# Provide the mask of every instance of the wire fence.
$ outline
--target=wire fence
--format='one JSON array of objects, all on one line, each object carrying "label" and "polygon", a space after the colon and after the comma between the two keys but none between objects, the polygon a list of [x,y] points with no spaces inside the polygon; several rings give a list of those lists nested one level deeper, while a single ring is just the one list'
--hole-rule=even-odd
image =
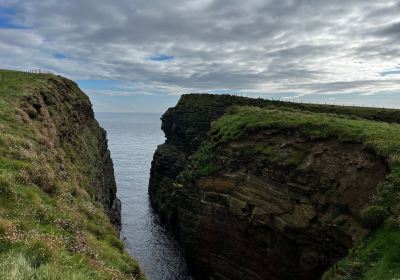
[{"label": "wire fence", "polygon": [[275,98],[276,99],[272,98],[269,100],[274,101],[289,103],[305,104],[312,105],[325,105],[338,106],[353,107],[362,108],[383,109],[391,109],[398,110],[400,109],[400,105],[398,106],[394,105],[392,106],[386,105],[388,106],[382,105],[371,104],[365,103],[366,104],[361,103],[357,103],[347,102],[346,103],[342,102],[336,102],[318,101],[298,100],[283,99]]},{"label": "wire fence", "polygon": [[28,70],[27,73],[34,74],[54,74],[53,72],[41,69],[31,69],[33,70]]},{"label": "wire fence", "polygon": [[53,72],[41,69],[30,69],[32,70],[22,71],[0,71],[0,84],[4,84],[10,81],[14,81],[20,79],[24,80],[30,77],[35,77],[33,76],[42,74],[46,75],[50,74],[54,75],[54,73]]},{"label": "wire fence", "polygon": [[[277,98],[272,97],[268,98],[258,96],[259,99],[264,99],[276,102],[288,103],[297,104],[318,105],[337,106],[349,107],[362,108],[381,109],[400,110],[400,104],[388,105],[366,103],[346,102],[330,101],[332,102],[326,101],[307,100],[299,99]],[[253,96],[240,94],[233,94],[236,96],[252,98],[257,98],[257,96]]]}]

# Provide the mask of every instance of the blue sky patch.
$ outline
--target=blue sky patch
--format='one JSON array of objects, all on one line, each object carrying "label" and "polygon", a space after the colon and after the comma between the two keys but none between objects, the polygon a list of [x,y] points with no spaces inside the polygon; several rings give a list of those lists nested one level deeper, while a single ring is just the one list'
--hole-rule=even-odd
[{"label": "blue sky patch", "polygon": [[207,92],[214,94],[229,94],[233,95],[237,94],[240,95],[241,90],[227,89],[212,89],[214,90],[210,90]]},{"label": "blue sky patch", "polygon": [[12,8],[1,8],[0,6],[0,28],[9,29],[25,29],[25,27],[14,23],[13,20],[15,17],[17,13],[18,12],[14,9]]},{"label": "blue sky patch", "polygon": [[0,7],[0,17],[11,17],[16,15],[16,9],[12,8],[4,8]]},{"label": "blue sky patch", "polygon": [[391,75],[394,75],[399,74],[400,76],[400,68],[398,69],[396,69],[382,72],[378,73],[382,76]]},{"label": "blue sky patch", "polygon": [[118,87],[121,83],[120,81],[112,80],[77,80],[76,82],[78,83],[79,87],[85,90],[112,90]]},{"label": "blue sky patch", "polygon": [[[180,97],[179,95],[170,95],[159,93],[155,90],[153,95],[134,94],[130,95],[118,95],[120,92],[129,91],[135,92],[134,85],[131,90],[123,87],[127,84],[122,81],[116,80],[78,80],[76,81],[80,88],[88,94],[93,104],[95,112],[151,112],[160,114],[170,107],[174,106]],[[109,92],[111,95],[104,95],[100,92]]]},{"label": "blue sky patch", "polygon": [[64,54],[60,52],[55,52],[54,54],[53,52],[53,57],[59,60],[62,60],[67,58],[68,57]]},{"label": "blue sky patch", "polygon": [[157,54],[152,56],[148,59],[155,61],[169,61],[174,59],[174,56],[170,55],[162,54]]},{"label": "blue sky patch", "polygon": [[382,76],[391,75],[393,75],[400,74],[400,65],[396,67],[391,69],[385,70],[384,70],[378,73]]}]

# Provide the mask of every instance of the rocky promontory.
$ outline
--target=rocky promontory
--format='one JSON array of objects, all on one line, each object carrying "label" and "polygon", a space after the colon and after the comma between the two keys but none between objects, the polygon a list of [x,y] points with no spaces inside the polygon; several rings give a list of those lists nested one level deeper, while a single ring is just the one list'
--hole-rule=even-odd
[{"label": "rocky promontory", "polygon": [[[398,186],[397,165],[398,148],[400,144],[398,111],[363,108],[299,104],[279,102],[230,96],[193,94],[182,96],[176,107],[168,109],[162,118],[162,128],[166,136],[166,142],[157,148],[152,164],[149,191],[151,203],[168,225],[172,228],[185,250],[188,261],[198,279],[320,279],[324,273],[327,279],[363,279],[345,277],[362,276],[372,272],[369,266],[380,259],[360,259],[360,244],[369,239],[372,233],[383,236],[388,229],[389,220],[395,219],[397,203],[384,197],[385,190],[391,192]],[[356,260],[365,265],[357,270],[350,266]]]}]

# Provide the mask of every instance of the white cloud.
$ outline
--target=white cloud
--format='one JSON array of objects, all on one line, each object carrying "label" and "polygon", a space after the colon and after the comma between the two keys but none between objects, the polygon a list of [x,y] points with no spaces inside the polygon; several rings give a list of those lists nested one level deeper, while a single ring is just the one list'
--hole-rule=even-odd
[{"label": "white cloud", "polygon": [[[228,89],[260,95],[282,92],[282,97],[290,93],[300,97],[311,94],[345,94],[357,91],[367,96],[377,93],[399,91],[400,75],[379,75],[386,69],[396,69],[400,63],[399,34],[399,22],[400,4],[396,1],[351,0],[347,1],[297,1],[275,0],[264,1],[214,0],[201,1],[123,0],[111,2],[104,0],[57,1],[53,0],[0,0],[0,4],[17,10],[14,21],[25,25],[30,29],[0,29],[0,60],[2,67],[25,69],[32,68],[44,68],[77,79],[109,79],[123,81],[130,85],[124,94],[131,92],[147,94],[154,92],[172,94]],[[154,61],[147,59],[157,53],[174,56],[170,61]],[[58,60],[53,57],[54,52],[60,52],[66,55],[66,59]]]}]

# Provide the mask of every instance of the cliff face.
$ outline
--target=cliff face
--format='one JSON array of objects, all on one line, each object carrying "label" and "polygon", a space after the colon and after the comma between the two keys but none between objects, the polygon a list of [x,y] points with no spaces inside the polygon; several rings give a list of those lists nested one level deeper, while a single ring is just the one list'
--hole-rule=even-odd
[{"label": "cliff face", "polygon": [[[385,179],[386,169],[384,163],[372,154],[365,152],[360,144],[341,143],[334,139],[322,141],[310,141],[292,131],[265,130],[255,135],[228,143],[218,148],[214,161],[222,169],[211,176],[204,176],[192,182],[185,181],[177,195],[176,206],[176,218],[181,238],[194,263],[201,268],[200,274],[204,277],[213,277],[219,279],[317,279],[337,260],[345,255],[354,242],[359,240],[368,232],[358,222],[358,214],[377,192],[378,183]],[[271,161],[270,154],[279,155],[279,161]],[[189,186],[193,191],[183,190]]]},{"label": "cliff face", "polygon": [[[175,108],[170,108],[162,117],[162,127],[166,136],[166,142],[157,148],[152,164],[149,193],[152,204],[168,224],[173,228],[184,247],[189,261],[198,279],[319,279],[326,270],[346,255],[355,242],[363,238],[370,230],[360,221],[360,211],[369,205],[378,194],[378,185],[385,180],[388,170],[386,160],[353,136],[352,125],[348,125],[348,131],[338,129],[330,124],[336,121],[336,117],[322,125],[318,118],[324,119],[326,115],[317,115],[315,120],[308,120],[310,113],[296,115],[289,121],[290,112],[277,116],[282,105],[272,107],[271,102],[230,96],[196,95],[183,96]],[[211,122],[217,120],[231,105],[249,105],[267,108],[251,120],[247,120],[254,112],[249,111],[225,121],[217,121],[216,128],[211,129]],[[368,116],[368,119],[374,119],[380,114],[374,110],[367,112],[335,108],[344,115]],[[307,129],[292,124],[302,117],[306,120]],[[272,116],[269,124],[264,126],[259,122],[266,116]],[[319,106],[312,111],[332,111],[331,107]],[[343,117],[339,117],[338,128]]]},{"label": "cliff face", "polygon": [[168,109],[162,117],[162,129],[165,133],[166,139],[165,143],[159,146],[155,152],[152,164],[150,177],[149,188],[150,201],[155,208],[159,210],[163,218],[170,219],[169,194],[172,190],[170,188],[176,178],[185,168],[188,157],[196,151],[206,136],[210,128],[211,122],[222,116],[229,107],[236,105],[241,105],[264,106],[271,103],[269,101],[231,96],[192,94],[182,96],[176,107]]},{"label": "cliff face", "polygon": [[61,279],[144,279],[137,263],[124,250],[124,243],[118,239],[121,222],[121,204],[116,195],[117,190],[114,175],[113,165],[107,145],[106,133],[99,125],[95,118],[89,98],[82,92],[74,82],[58,76],[43,74],[30,74],[12,71],[0,70],[2,81],[0,88],[0,264],[0,279],[45,279],[54,274]]},{"label": "cliff face", "polygon": [[[113,165],[108,148],[106,134],[105,130],[100,127],[94,116],[91,103],[88,98],[72,81],[61,78],[50,78],[46,87],[36,89],[33,93],[27,96],[21,101],[19,110],[22,119],[37,126],[38,129],[42,130],[47,138],[47,142],[48,148],[52,148],[61,147],[67,154],[66,160],[75,165],[87,176],[86,180],[90,180],[90,184],[87,190],[94,200],[99,202],[104,208],[113,224],[119,232],[121,225],[120,201],[116,196],[117,189],[114,174]],[[61,162],[58,167],[60,172],[63,173],[63,165]]]}]

